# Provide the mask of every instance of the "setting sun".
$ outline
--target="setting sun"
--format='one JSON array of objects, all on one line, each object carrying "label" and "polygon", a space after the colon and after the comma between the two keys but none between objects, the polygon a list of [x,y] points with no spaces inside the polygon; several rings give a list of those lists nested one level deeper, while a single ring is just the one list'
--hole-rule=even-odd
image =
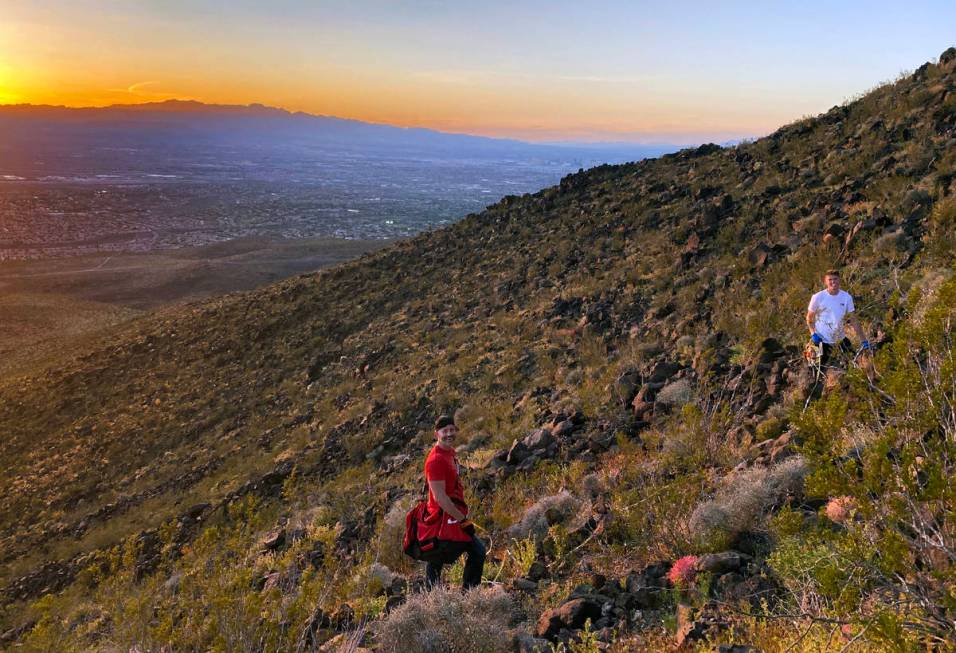
[{"label": "setting sun", "polygon": [[9,65],[0,62],[0,104],[11,104],[21,102],[21,97],[18,93],[14,91],[15,85],[12,71]]}]

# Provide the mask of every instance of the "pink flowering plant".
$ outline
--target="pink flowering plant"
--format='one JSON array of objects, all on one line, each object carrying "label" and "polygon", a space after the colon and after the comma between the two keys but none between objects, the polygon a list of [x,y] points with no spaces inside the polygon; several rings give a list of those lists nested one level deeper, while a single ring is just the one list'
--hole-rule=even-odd
[{"label": "pink flowering plant", "polygon": [[696,564],[699,557],[692,555],[680,557],[673,565],[667,575],[668,580],[677,588],[686,588],[693,584],[696,574]]}]

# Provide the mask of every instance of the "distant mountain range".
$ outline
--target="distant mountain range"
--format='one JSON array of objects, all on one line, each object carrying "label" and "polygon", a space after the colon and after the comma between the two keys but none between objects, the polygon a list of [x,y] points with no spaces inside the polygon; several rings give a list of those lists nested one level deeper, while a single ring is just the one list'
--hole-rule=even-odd
[{"label": "distant mountain range", "polygon": [[342,118],[289,111],[259,104],[243,105],[207,104],[195,101],[169,100],[163,102],[95,108],[75,108],[45,105],[0,105],[0,126],[6,143],[0,144],[0,156],[14,148],[86,143],[104,138],[125,143],[155,143],[156,139],[185,138],[192,144],[197,140],[253,145],[294,140],[308,145],[363,146],[387,149],[417,150],[435,155],[472,156],[567,157],[569,152],[577,150],[590,161],[607,152],[617,161],[641,159],[677,150],[677,145],[552,145],[532,144],[516,140],[447,133],[423,128],[406,128]]}]

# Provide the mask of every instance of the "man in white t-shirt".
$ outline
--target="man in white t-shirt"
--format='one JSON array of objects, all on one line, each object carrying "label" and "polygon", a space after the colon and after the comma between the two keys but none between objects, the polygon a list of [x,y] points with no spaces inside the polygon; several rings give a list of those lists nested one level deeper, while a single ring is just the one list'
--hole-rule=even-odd
[{"label": "man in white t-shirt", "polygon": [[814,294],[809,303],[806,321],[811,333],[811,341],[816,345],[822,345],[821,366],[826,367],[836,346],[846,353],[852,353],[852,344],[845,334],[845,325],[849,324],[861,342],[862,350],[870,349],[870,345],[856,316],[852,296],[848,293],[840,289],[840,276],[838,270],[828,270],[823,277],[825,289]]}]

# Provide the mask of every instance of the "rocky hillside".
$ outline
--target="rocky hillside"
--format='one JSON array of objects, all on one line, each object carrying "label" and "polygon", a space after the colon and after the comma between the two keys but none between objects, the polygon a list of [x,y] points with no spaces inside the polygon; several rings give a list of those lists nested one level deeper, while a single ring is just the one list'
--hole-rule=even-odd
[{"label": "rocky hillside", "polygon": [[[483,212],[342,266],[248,293],[153,313],[26,376],[0,381],[0,542],[3,642],[20,650],[347,650],[416,641],[414,618],[433,597],[417,593],[422,573],[397,550],[404,512],[417,495],[434,415],[454,410],[467,442],[460,449],[473,511],[491,545],[485,591],[446,600],[481,643],[460,651],[567,646],[573,651],[659,649],[676,644],[732,650],[924,649],[953,642],[956,497],[950,480],[956,458],[953,344],[956,159],[956,48],[933,63],[844,105],[730,149],[709,145],[638,163],[585,170],[533,195],[506,198]],[[877,354],[805,401],[812,383],[802,356],[806,302],[827,267],[840,267]],[[432,641],[406,650],[447,650]]]}]

